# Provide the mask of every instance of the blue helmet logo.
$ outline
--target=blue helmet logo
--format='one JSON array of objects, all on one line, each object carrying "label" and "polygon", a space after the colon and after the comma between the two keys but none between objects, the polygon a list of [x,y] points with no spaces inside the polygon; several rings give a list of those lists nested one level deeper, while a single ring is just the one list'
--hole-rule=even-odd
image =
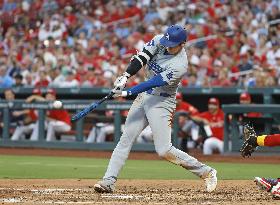
[{"label": "blue helmet logo", "polygon": [[167,33],[166,32],[165,37],[168,41],[169,39],[169,34]]},{"label": "blue helmet logo", "polygon": [[163,46],[168,47],[174,47],[180,44],[181,43],[185,42],[187,39],[187,31],[182,27],[178,25],[173,25],[169,27],[168,28],[164,35],[160,40],[160,42]]}]

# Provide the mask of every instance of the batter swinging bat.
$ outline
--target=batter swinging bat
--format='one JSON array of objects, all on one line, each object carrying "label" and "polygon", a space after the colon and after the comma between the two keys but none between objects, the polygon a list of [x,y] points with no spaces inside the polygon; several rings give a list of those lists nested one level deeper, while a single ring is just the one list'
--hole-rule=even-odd
[{"label": "batter swinging bat", "polygon": [[105,101],[111,98],[114,94],[115,93],[111,92],[109,94],[97,102],[95,102],[91,104],[87,107],[85,108],[81,111],[77,113],[73,116],[72,115],[71,121],[73,122],[78,120],[82,118],[92,111],[93,110]]}]

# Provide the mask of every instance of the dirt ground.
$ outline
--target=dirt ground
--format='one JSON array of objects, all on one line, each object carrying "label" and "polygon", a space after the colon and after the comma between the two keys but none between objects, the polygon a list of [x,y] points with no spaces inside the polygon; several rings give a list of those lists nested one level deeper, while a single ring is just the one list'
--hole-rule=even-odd
[{"label": "dirt ground", "polygon": [[[121,204],[144,205],[179,204],[202,205],[267,205],[265,204],[273,205],[280,204],[280,200],[275,200],[266,192],[258,189],[252,180],[219,180],[217,190],[213,193],[206,193],[204,187],[204,182],[201,180],[118,180],[115,194],[98,194],[94,192],[93,186],[97,180],[75,179],[59,180],[37,179],[2,179],[0,182],[0,204],[74,204],[93,204],[116,205]],[[19,155],[61,156],[82,157],[93,157],[110,158],[111,152],[82,151],[76,150],[60,150],[12,148],[0,148],[0,154]],[[227,162],[252,163],[279,163],[280,156],[254,156],[249,159],[242,159],[239,155],[227,156],[216,155],[212,156],[204,156],[194,151],[189,153],[202,161]],[[155,153],[135,152],[130,154],[130,159],[145,159],[154,160],[159,158]]]},{"label": "dirt ground", "polygon": [[12,180],[0,180],[0,204],[63,204],[110,204],[114,205],[118,204],[147,205],[181,204],[200,205],[245,205],[268,204],[273,205],[280,204],[280,200],[273,200],[271,196],[265,191],[257,190],[254,182],[247,180],[234,181],[230,180],[219,181],[218,189],[213,193],[208,193],[204,191],[204,185],[203,181],[195,180],[119,180],[117,184],[117,191],[113,194],[99,194],[95,193],[92,187],[96,180],[37,180],[31,179],[23,180]]}]

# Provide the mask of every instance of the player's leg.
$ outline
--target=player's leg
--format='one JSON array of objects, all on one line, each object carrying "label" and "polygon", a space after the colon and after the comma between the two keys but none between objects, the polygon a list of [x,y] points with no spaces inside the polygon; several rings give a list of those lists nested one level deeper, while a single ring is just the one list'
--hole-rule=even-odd
[{"label": "player's leg", "polygon": [[12,141],[16,141],[21,139],[23,137],[24,133],[24,127],[27,127],[23,125],[20,126],[17,126],[16,129],[15,129],[13,134],[11,138]]},{"label": "player's leg", "polygon": [[36,123],[32,123],[30,124],[25,126],[23,130],[23,134],[24,138],[27,134],[31,134],[34,129],[36,125]]},{"label": "player's leg", "polygon": [[254,181],[259,188],[268,192],[272,193],[273,197],[280,199],[280,178],[276,179],[270,178],[259,177],[255,177]]},{"label": "player's leg", "polygon": [[205,155],[209,155],[213,154],[213,150],[215,149],[213,141],[213,138],[208,138],[204,141],[203,148],[203,154]]},{"label": "player's leg", "polygon": [[216,171],[210,167],[200,162],[186,153],[180,150],[175,148],[171,143],[171,132],[172,114],[175,108],[175,104],[172,100],[167,98],[163,100],[163,98],[158,96],[151,96],[145,103],[145,111],[148,121],[153,133],[153,137],[156,151],[161,157],[190,171],[194,174],[206,180],[207,190],[210,192],[214,190],[217,184]]},{"label": "player's leg", "polygon": [[278,182],[278,184],[272,188],[271,192],[274,198],[276,199],[280,199],[280,182]]},{"label": "player's leg", "polygon": [[193,122],[192,121],[191,134],[192,140],[196,142],[199,138],[199,126]]},{"label": "player's leg", "polygon": [[271,191],[272,187],[278,184],[279,181],[280,183],[280,179],[269,178],[259,177],[255,177],[254,181],[259,188],[263,190],[265,190],[269,192]]},{"label": "player's leg", "polygon": [[55,133],[58,132],[65,132],[70,131],[71,127],[66,123],[62,121],[51,121],[48,123],[47,132],[46,141],[51,141],[55,140]]},{"label": "player's leg", "polygon": [[39,122],[38,120],[35,124],[35,125],[30,138],[31,141],[37,141],[39,138]]},{"label": "player's leg", "polygon": [[114,130],[114,125],[110,124],[106,125],[104,127],[100,128],[100,130],[97,136],[96,142],[98,143],[105,142],[106,138],[106,135],[111,134],[113,134]]},{"label": "player's leg", "polygon": [[104,176],[102,181],[100,181],[96,184],[94,186],[95,191],[100,192],[113,192],[114,188],[114,184],[116,181],[118,176],[121,169],[125,163],[126,159],[127,159],[132,146],[136,138],[147,125],[148,123],[142,105],[142,98],[141,93],[135,100],[129,111],[125,124],[124,130],[119,142],[113,152],[106,172]]},{"label": "player's leg", "polygon": [[205,155],[209,155],[213,154],[213,152],[216,148],[221,153],[223,153],[223,141],[220,140],[214,137],[209,137],[211,138],[207,138],[204,143],[203,148],[203,154]]},{"label": "player's leg", "polygon": [[152,131],[150,127],[151,126],[147,126],[140,134],[137,138],[137,143],[148,143],[153,141],[152,132]]},{"label": "player's leg", "polygon": [[96,140],[97,132],[97,127],[96,126],[92,127],[92,128],[86,140],[86,143],[92,143]]}]

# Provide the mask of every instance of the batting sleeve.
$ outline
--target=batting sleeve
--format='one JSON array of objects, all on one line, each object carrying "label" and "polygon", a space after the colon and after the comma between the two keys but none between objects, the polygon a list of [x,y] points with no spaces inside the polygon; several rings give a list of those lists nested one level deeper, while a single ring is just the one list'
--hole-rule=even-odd
[{"label": "batting sleeve", "polygon": [[163,86],[168,84],[163,80],[161,75],[157,75],[155,76],[149,80],[141,83],[127,90],[128,95],[135,95],[146,91],[152,88]]}]

